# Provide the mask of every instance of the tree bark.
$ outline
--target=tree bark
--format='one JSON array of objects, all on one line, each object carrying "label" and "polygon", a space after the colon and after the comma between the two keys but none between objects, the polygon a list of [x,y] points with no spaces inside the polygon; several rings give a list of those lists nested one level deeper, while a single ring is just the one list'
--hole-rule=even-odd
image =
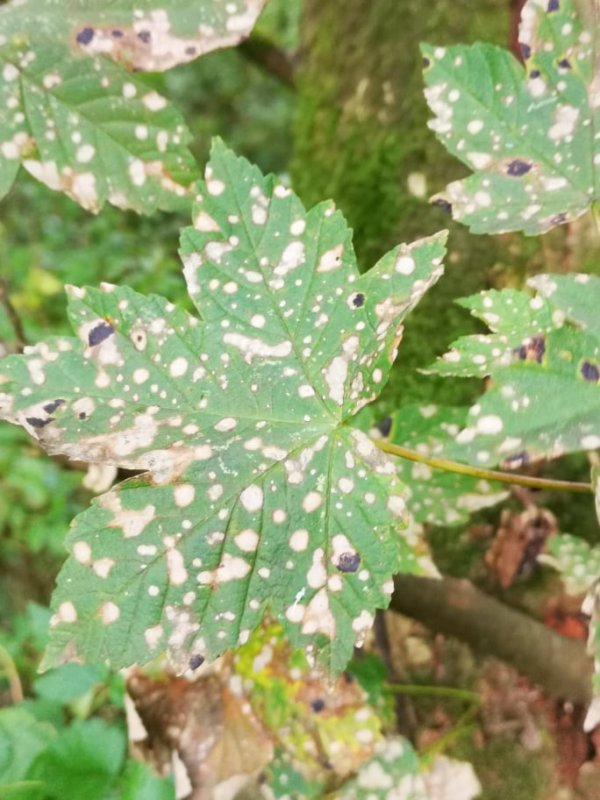
[{"label": "tree bark", "polygon": [[400,574],[395,580],[395,589],[390,608],[422,623],[433,630],[456,638],[466,643],[479,653],[494,656],[508,663],[541,687],[551,697],[584,705],[591,701],[593,663],[586,653],[585,644],[581,641],[566,638],[524,614],[509,608],[475,588],[469,581],[447,578],[439,580]]},{"label": "tree bark", "polygon": [[412,399],[453,403],[470,400],[478,383],[419,377],[411,368],[426,366],[457,336],[477,331],[466,312],[452,303],[455,298],[473,293],[492,283],[505,256],[511,270],[524,271],[517,252],[507,255],[507,243],[515,250],[515,238],[473,236],[437,208],[429,206],[426,198],[466,172],[465,168],[440,145],[426,126],[431,115],[424,100],[419,43],[425,40],[440,45],[481,40],[509,46],[510,0],[431,0],[427,5],[418,0],[304,0],[301,36],[301,58],[297,74],[298,108],[294,145],[293,184],[308,206],[330,197],[341,207],[354,231],[355,246],[362,268],[368,268],[393,245],[451,227],[445,278],[432,289],[408,319],[397,365],[384,396],[384,412]]}]

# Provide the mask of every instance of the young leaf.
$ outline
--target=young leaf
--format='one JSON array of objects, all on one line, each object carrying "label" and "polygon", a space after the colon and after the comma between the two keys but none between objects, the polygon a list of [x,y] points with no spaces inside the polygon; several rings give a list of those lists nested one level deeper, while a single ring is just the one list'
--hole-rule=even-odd
[{"label": "young leaf", "polygon": [[600,278],[584,274],[576,275],[540,275],[529,280],[529,285],[538,291],[535,297],[511,290],[486,292],[462,302],[492,328],[493,334],[465,337],[456,341],[451,350],[431,368],[436,373],[450,375],[492,377],[491,386],[469,412],[467,427],[457,436],[456,443],[464,448],[464,457],[482,465],[502,463],[513,467],[538,458],[552,458],[571,451],[594,450],[600,447],[600,318],[596,310],[600,305]]},{"label": "young leaf", "polygon": [[[410,511],[415,523],[449,526],[465,523],[473,512],[501,503],[507,496],[507,491],[499,491],[498,486],[484,480],[434,469],[427,465],[399,458],[396,463],[397,472],[407,488]],[[406,447],[424,455],[453,459],[456,436],[465,425],[467,414],[467,408],[438,407],[434,405],[422,406],[415,404],[400,408],[391,418],[388,439],[391,443]]]},{"label": "young leaf", "polygon": [[568,534],[560,534],[549,537],[546,546],[546,552],[538,557],[539,561],[550,566],[560,572],[565,585],[567,593],[575,595],[588,592],[600,576],[600,547],[592,547],[584,540],[579,537]]},{"label": "young leaf", "polygon": [[419,559],[400,534],[405,518],[404,490],[392,461],[349,421],[383,387],[396,354],[404,317],[442,273],[445,233],[391,251],[367,274],[359,276],[347,226],[329,202],[306,212],[295,195],[216,142],[198,198],[192,227],[183,231],[182,248],[187,283],[202,320],[186,314],[159,297],[145,297],[125,288],[70,289],[70,317],[80,339],[55,339],[1,362],[0,415],[26,428],[50,452],[145,472],[104,495],[75,520],[68,542],[72,554],[61,573],[54,601],[53,635],[45,663],[47,667],[69,658],[109,659],[115,668],[146,660],[167,648],[180,667],[196,654],[212,658],[246,640],[268,606],[296,646],[312,645],[333,670],[341,669],[370,626],[375,608],[387,605],[395,571],[420,571]]},{"label": "young leaf", "polygon": [[217,48],[233,45],[250,32],[265,0],[234,0],[230,4],[214,0],[200,0],[195,4],[178,0],[145,3],[142,11],[130,0],[109,3],[99,0],[83,4],[77,0],[66,0],[57,14],[54,0],[29,0],[0,7],[0,58],[3,64],[0,85],[0,198],[10,189],[21,162],[25,169],[52,189],[62,191],[86,209],[97,213],[106,202],[147,214],[159,208],[174,209],[187,205],[188,186],[197,176],[196,165],[187,147],[191,137],[180,115],[165,99],[131,72],[164,70]]},{"label": "young leaf", "polygon": [[589,5],[589,19],[585,22],[579,14],[577,0],[528,0],[523,9],[519,38],[525,66],[521,66],[511,53],[487,44],[442,48],[423,45],[427,101],[435,116],[430,125],[446,148],[475,172],[469,178],[451,183],[433,202],[451,209],[454,217],[468,225],[475,233],[495,233],[517,230],[536,235],[579,216],[599,200],[597,183],[600,166],[600,148],[595,135],[599,122],[600,90],[597,78],[596,49],[599,22],[597,6]]},{"label": "young leaf", "polygon": [[18,706],[3,708],[0,712],[0,796],[4,793],[3,787],[24,780],[31,765],[35,760],[37,755],[43,752],[57,734],[51,724],[37,720],[27,709]]},{"label": "young leaf", "polygon": [[408,741],[400,738],[385,739],[376,749],[377,754],[366,764],[360,768],[356,777],[349,781],[337,792],[333,795],[336,800],[385,800],[391,796],[401,798],[401,800],[427,800],[428,794],[423,779],[419,774],[420,766],[418,756]]}]

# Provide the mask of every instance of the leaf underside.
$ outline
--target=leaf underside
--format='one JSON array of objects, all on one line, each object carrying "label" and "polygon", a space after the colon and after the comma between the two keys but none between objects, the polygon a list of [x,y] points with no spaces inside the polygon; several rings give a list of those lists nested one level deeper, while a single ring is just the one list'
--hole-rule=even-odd
[{"label": "leaf underside", "polygon": [[488,44],[442,48],[423,45],[427,101],[435,117],[429,124],[445,147],[475,172],[469,177],[452,183],[431,201],[452,211],[453,216],[479,234],[521,230],[530,235],[542,233],[556,225],[576,219],[598,201],[600,189],[600,147],[595,133],[600,123],[600,86],[596,58],[600,20],[597,5],[590,3],[586,20],[579,15],[576,0],[528,0],[523,9],[519,37],[524,66],[509,52]]},{"label": "leaf underside", "polygon": [[182,233],[182,254],[188,288],[200,316],[192,317],[157,296],[145,297],[126,288],[70,289],[70,319],[80,339],[55,339],[0,362],[0,415],[26,428],[51,453],[145,472],[104,495],[75,520],[67,541],[71,555],[61,573],[54,599],[53,631],[45,667],[70,659],[109,660],[115,668],[146,661],[166,649],[180,669],[196,654],[211,658],[245,641],[268,607],[295,645],[313,647],[333,671],[341,669],[370,626],[375,608],[387,606],[396,571],[421,571],[420,558],[400,532],[405,523],[405,491],[392,463],[365,434],[347,424],[356,412],[380,393],[396,354],[404,317],[442,273],[445,233],[394,249],[367,274],[359,276],[346,222],[329,202],[305,212],[296,195],[216,143],[195,205],[193,226]]},{"label": "leaf underside", "polygon": [[505,467],[518,467],[540,458],[555,458],[565,453],[600,448],[600,315],[600,277],[583,274],[540,275],[530,279],[528,284],[538,292],[535,296],[513,290],[487,291],[460,302],[492,329],[492,334],[463,337],[454,343],[451,350],[430,369],[443,375],[491,377],[490,386],[469,412],[466,428],[456,436],[453,456],[484,466],[501,463]]},{"label": "leaf underside", "polygon": [[250,32],[265,0],[234,0],[227,4],[214,0],[168,0],[164,3],[148,0],[144,3],[68,0],[62,3],[59,14],[53,0],[28,0],[22,3],[10,3],[0,9],[0,198],[10,189],[20,165],[51,189],[64,192],[88,211],[98,212],[106,203],[147,214],[159,208],[171,210],[189,207],[189,185],[197,176],[197,167],[187,146],[191,137],[178,111],[133,72],[164,70],[220,47],[233,46]]}]

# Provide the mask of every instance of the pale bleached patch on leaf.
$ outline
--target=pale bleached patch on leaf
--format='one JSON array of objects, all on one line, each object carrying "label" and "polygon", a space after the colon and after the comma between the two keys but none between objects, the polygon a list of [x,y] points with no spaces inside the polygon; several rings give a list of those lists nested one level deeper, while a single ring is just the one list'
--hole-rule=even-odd
[{"label": "pale bleached patch on leaf", "polygon": [[[395,571],[422,572],[424,568],[415,539],[401,535],[407,519],[405,491],[394,464],[364,433],[348,424],[357,411],[381,392],[392,366],[404,317],[442,273],[445,233],[395,249],[363,276],[359,274],[344,219],[326,203],[306,212],[294,193],[278,191],[275,182],[216,142],[192,219],[215,221],[183,231],[182,252],[190,294],[201,316],[191,316],[161,298],[113,286],[69,290],[69,315],[80,339],[55,340],[0,363],[1,415],[27,428],[50,452],[145,472],[115,487],[76,519],[68,540],[74,552],[62,571],[53,605],[72,601],[78,618],[56,624],[46,663],[56,663],[74,643],[79,656],[108,658],[117,667],[148,660],[159,647],[168,649],[176,667],[184,669],[191,652],[211,659],[238,645],[243,634],[257,625],[267,604],[294,643],[314,650],[334,670],[340,670],[369,629],[376,608],[388,605]],[[323,256],[342,245],[344,254],[338,269],[318,272]],[[259,198],[269,217],[257,219],[254,207]],[[290,238],[302,245],[289,255]],[[332,369],[342,359],[344,371]]]},{"label": "pale bleached patch on leaf", "polygon": [[523,67],[510,52],[485,44],[442,48],[423,45],[427,101],[435,116],[429,124],[447,149],[475,172],[469,178],[453,182],[431,200],[479,234],[519,230],[535,235],[577,218],[598,201],[598,178],[600,167],[600,151],[595,133],[600,122],[600,90],[595,53],[600,21],[597,7],[590,11],[590,20],[580,18],[578,0],[562,0],[550,3],[529,0],[524,5],[519,36]]}]

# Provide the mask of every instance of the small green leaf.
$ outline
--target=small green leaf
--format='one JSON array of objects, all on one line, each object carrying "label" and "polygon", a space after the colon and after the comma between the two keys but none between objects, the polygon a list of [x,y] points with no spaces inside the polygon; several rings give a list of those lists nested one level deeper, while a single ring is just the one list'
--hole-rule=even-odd
[{"label": "small green leaf", "polygon": [[29,0],[0,6],[0,198],[10,189],[20,165],[51,189],[62,191],[89,211],[98,212],[106,202],[147,214],[159,208],[170,210],[189,207],[188,185],[197,177],[197,168],[187,146],[191,138],[180,114],[133,72],[165,70],[215,49],[235,45],[250,32],[265,0],[201,0],[191,5],[185,0],[169,0],[165,3],[145,2],[143,10],[130,0],[116,2],[67,0],[57,13],[54,0]]},{"label": "small green leaf", "polygon": [[368,762],[360,768],[355,778],[349,781],[333,795],[335,800],[386,800],[391,796],[409,800],[427,800],[428,794],[422,778],[419,774],[420,766],[418,756],[408,741],[400,738],[389,738],[380,743],[376,748],[376,755]]},{"label": "small green leaf", "polygon": [[49,672],[37,679],[34,684],[35,693],[41,698],[62,704],[67,704],[87,693],[100,683],[107,679],[107,668],[101,665],[86,665],[73,663],[64,665],[55,670]]},{"label": "small green leaf", "polygon": [[121,781],[120,788],[119,800],[175,800],[175,792],[172,779],[160,777],[153,773],[148,765],[137,761],[129,760],[126,765]]},{"label": "small green leaf", "polygon": [[80,800],[84,797],[88,800],[106,800],[109,790],[122,767],[125,756],[126,740],[124,732],[99,719],[92,719],[84,722],[77,721],[55,738],[45,750],[39,754],[28,773],[28,779],[42,781],[47,796],[59,800]]},{"label": "small green leaf", "polygon": [[580,216],[599,200],[598,185],[600,150],[595,134],[600,122],[596,56],[598,33],[598,10],[590,8],[590,19],[585,26],[578,12],[576,0],[562,0],[550,3],[528,0],[523,9],[518,41],[526,64],[523,68],[511,53],[487,44],[443,48],[424,45],[426,97],[435,117],[429,124],[445,147],[475,172],[469,178],[452,183],[432,202],[451,209],[454,217],[468,225],[475,233],[494,233],[517,230],[536,235]]},{"label": "small green leaf", "polygon": [[395,357],[404,318],[442,273],[445,233],[391,251],[368,273],[360,277],[345,220],[328,202],[306,212],[296,195],[216,143],[194,210],[194,227],[183,231],[182,252],[189,291],[202,319],[186,314],[159,297],[145,297],[125,288],[70,289],[70,318],[80,339],[55,339],[1,362],[0,415],[26,428],[50,452],[146,472],[103,496],[75,520],[68,542],[72,555],[61,572],[54,600],[53,636],[45,663],[47,667],[73,657],[111,661],[114,668],[145,661],[166,649],[181,668],[196,654],[211,658],[246,641],[268,606],[295,645],[312,647],[336,671],[342,668],[371,625],[375,608],[387,605],[396,571],[421,572],[419,556],[401,533],[406,517],[403,488],[393,464],[363,432],[350,426],[351,418],[382,390]]},{"label": "small green leaf", "polygon": [[452,348],[432,369],[435,373],[449,375],[491,377],[491,385],[476,405],[470,409],[466,427],[457,436],[455,454],[482,466],[500,463],[515,467],[536,459],[557,457],[567,452],[598,449],[600,445],[600,317],[596,311],[600,306],[600,278],[584,274],[576,275],[540,275],[529,280],[529,285],[538,291],[535,297],[511,290],[486,292],[462,302],[493,329],[493,334],[464,337],[456,341]]},{"label": "small green leaf", "polygon": [[546,544],[546,553],[539,556],[538,560],[552,567],[560,572],[565,584],[566,591],[570,594],[578,595],[589,591],[600,576],[600,547],[593,547],[579,537],[568,534],[558,534],[550,537]]},{"label": "small green leaf", "polygon": [[274,759],[267,769],[267,784],[270,791],[275,798],[302,798],[302,800],[317,800],[322,797],[325,789],[324,783],[309,779],[293,764],[291,759],[283,750],[279,750],[276,754]]},{"label": "small green leaf", "polygon": [[4,708],[0,713],[0,796],[4,796],[2,786],[24,780],[28,773],[29,768],[39,753],[45,750],[57,733],[49,723],[39,721],[27,711],[18,707]]}]

